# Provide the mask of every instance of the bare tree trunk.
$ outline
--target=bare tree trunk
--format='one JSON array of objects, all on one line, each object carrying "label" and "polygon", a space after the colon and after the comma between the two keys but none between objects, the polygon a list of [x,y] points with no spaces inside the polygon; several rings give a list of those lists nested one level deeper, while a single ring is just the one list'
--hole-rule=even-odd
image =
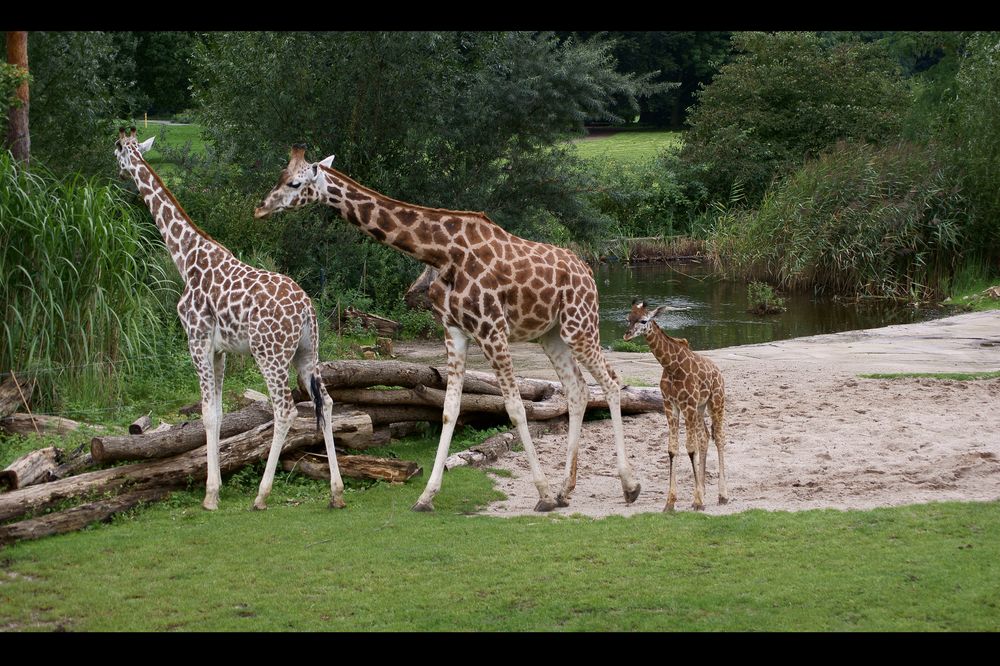
[{"label": "bare tree trunk", "polygon": [[[29,110],[29,83],[25,81],[17,88],[16,95],[21,104],[11,106],[8,110],[8,130],[6,142],[14,157],[28,165],[30,158]],[[26,31],[8,31],[6,35],[7,55],[7,62],[28,71],[28,44]]]}]

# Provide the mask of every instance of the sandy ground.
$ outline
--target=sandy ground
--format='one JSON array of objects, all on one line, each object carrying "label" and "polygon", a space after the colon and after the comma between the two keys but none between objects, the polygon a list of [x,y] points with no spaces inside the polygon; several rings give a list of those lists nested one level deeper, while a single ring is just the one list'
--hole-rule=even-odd
[{"label": "sandy ground", "polygon": [[[707,463],[706,514],[727,514],[751,509],[796,510],[819,508],[855,509],[949,500],[1000,500],[1000,379],[963,382],[925,379],[876,380],[859,378],[858,373],[974,371],[1000,370],[1000,311],[961,315],[936,321],[705,351],[721,368],[727,381],[726,458],[729,504],[717,505],[717,453],[711,443]],[[668,482],[667,423],[663,413],[623,417],[629,461],[643,489],[636,503],[625,505],[616,469],[611,421],[584,423],[579,459],[578,483],[569,506],[556,512],[591,516],[622,515],[663,510]],[[487,507],[486,513],[506,516],[530,514],[538,498],[523,451],[513,452],[491,466],[512,472],[512,478],[495,476],[497,485],[509,498]],[[625,382],[657,386],[662,368],[651,354],[607,353]],[[563,477],[566,440],[564,427],[534,441],[551,488],[558,489]],[[537,344],[514,345],[515,372],[524,377],[557,378]],[[677,474],[679,511],[691,511],[693,474],[684,450],[683,424]],[[407,344],[396,349],[400,359],[438,363],[443,359],[443,344]],[[469,367],[489,370],[477,348],[470,347]]]}]

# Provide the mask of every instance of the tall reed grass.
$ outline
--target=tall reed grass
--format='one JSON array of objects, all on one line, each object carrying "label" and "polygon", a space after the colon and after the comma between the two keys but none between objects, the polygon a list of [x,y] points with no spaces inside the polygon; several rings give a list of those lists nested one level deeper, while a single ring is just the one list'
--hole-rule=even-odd
[{"label": "tall reed grass", "polygon": [[854,296],[869,296],[907,300],[923,300],[938,297],[961,259],[969,221],[964,201],[954,180],[926,148],[904,143],[886,147],[841,143],[817,159],[806,163],[800,170],[771,187],[757,210],[729,209],[718,217],[713,240],[720,265],[734,277],[772,282],[784,290],[808,290]]},{"label": "tall reed grass", "polygon": [[0,311],[3,338],[0,347],[0,373],[14,372],[38,378],[43,407],[57,408],[62,401],[85,396],[90,400],[114,401],[120,388],[120,378],[156,353],[164,315],[176,302],[176,283],[168,280],[164,263],[158,257],[155,230],[128,201],[128,195],[116,185],[75,175],[59,180],[34,162],[29,173],[6,152],[0,154]]}]

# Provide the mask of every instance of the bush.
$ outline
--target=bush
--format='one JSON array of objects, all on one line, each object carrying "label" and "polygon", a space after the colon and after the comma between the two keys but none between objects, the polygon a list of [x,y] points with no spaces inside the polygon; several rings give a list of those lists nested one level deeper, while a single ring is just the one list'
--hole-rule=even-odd
[{"label": "bush", "polygon": [[748,286],[748,300],[750,307],[747,312],[760,315],[775,314],[785,311],[784,303],[784,299],[777,296],[773,288],[769,285],[763,282],[753,281]]},{"label": "bush", "polygon": [[729,273],[747,279],[761,279],[776,283],[780,288],[907,299],[931,297],[956,266],[969,221],[955,182],[928,149],[904,143],[884,148],[839,143],[828,153],[812,161],[767,192],[757,212],[729,211],[719,217],[714,239],[719,260]]},{"label": "bush", "polygon": [[155,354],[162,321],[172,313],[177,297],[159,259],[155,228],[128,201],[132,198],[118,187],[75,176],[59,181],[35,161],[29,174],[7,152],[0,153],[0,297],[4,342],[0,350],[0,368],[37,376],[46,406],[80,393],[106,402],[116,397],[121,377]]},{"label": "bush", "polygon": [[611,236],[628,238],[678,235],[688,233],[695,208],[703,203],[704,191],[697,182],[690,179],[690,170],[684,167],[673,152],[665,151],[655,157],[642,161],[620,161],[613,159],[591,160],[591,169],[597,186],[590,199],[594,207],[613,221],[610,231]]},{"label": "bush", "polygon": [[727,201],[736,186],[742,187],[747,204],[757,204],[775,176],[791,172],[841,138],[877,143],[896,139],[910,98],[897,66],[882,45],[876,43],[844,42],[829,44],[813,33],[782,33],[737,33],[732,37],[737,54],[698,95],[698,104],[689,115],[689,127],[681,157],[688,163],[704,165],[702,177],[712,201]]}]

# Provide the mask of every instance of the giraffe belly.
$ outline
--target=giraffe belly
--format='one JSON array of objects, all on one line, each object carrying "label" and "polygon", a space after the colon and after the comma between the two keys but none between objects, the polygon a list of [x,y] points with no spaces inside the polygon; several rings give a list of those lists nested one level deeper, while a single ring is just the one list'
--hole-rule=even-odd
[{"label": "giraffe belly", "polygon": [[249,340],[247,336],[241,336],[223,335],[222,331],[217,327],[214,332],[213,339],[213,346],[215,350],[228,353],[247,355],[251,353],[249,344]]}]

